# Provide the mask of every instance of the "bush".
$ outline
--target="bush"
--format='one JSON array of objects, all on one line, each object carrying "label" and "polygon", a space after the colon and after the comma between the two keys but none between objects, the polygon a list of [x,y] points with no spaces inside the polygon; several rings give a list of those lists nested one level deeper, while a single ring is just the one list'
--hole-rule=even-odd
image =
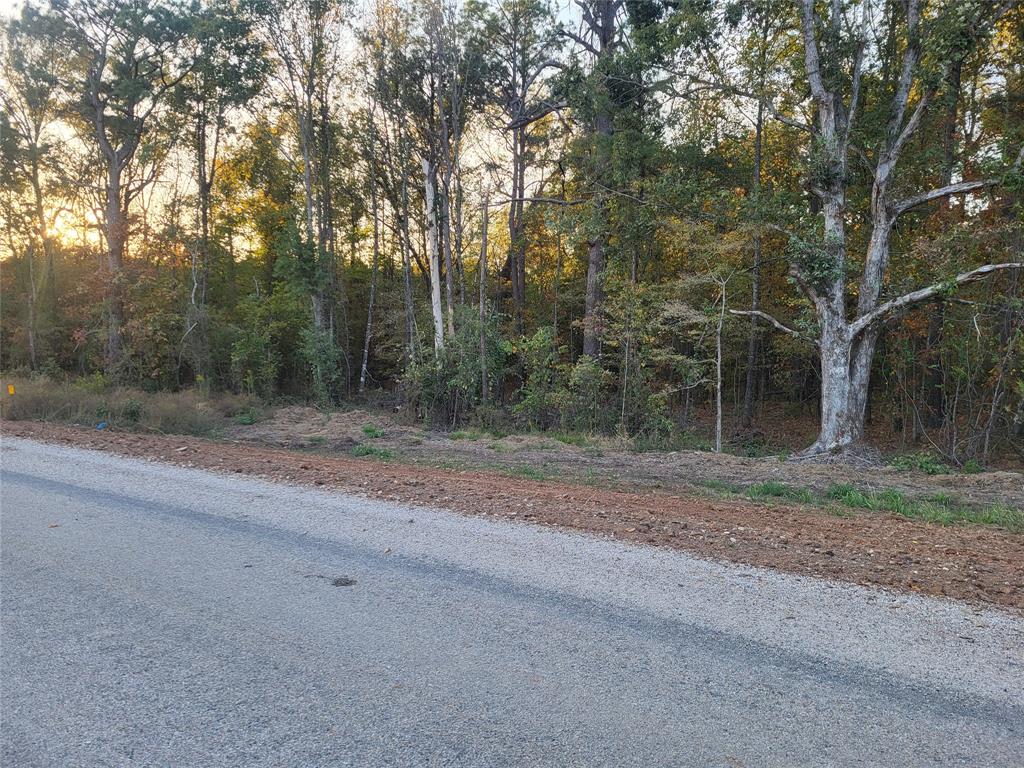
[{"label": "bush", "polygon": [[948,474],[951,470],[950,466],[942,462],[939,458],[932,454],[928,453],[921,453],[917,454],[906,454],[895,457],[892,462],[892,466],[897,469],[904,470],[917,470],[925,473],[929,475],[944,474]]},{"label": "bush", "polygon": [[352,455],[358,457],[371,457],[386,460],[393,458],[393,454],[390,450],[366,445],[356,445],[351,451]]},{"label": "bush", "polygon": [[302,330],[302,354],[310,369],[312,382],[312,391],[315,402],[321,406],[326,406],[336,401],[340,393],[343,380],[342,371],[343,353],[329,332],[310,328]]},{"label": "bush", "polygon": [[567,406],[563,411],[563,425],[569,429],[590,432],[598,430],[602,425],[603,405],[608,376],[597,360],[589,356],[581,356],[569,372]]},{"label": "bush", "polygon": [[[466,420],[482,403],[482,374],[480,340],[481,324],[478,314],[469,307],[458,307],[456,314],[456,335],[448,339],[440,354],[435,354],[432,347],[420,350],[417,361],[408,366],[403,382],[407,397],[419,415],[426,420],[439,424],[454,425]],[[502,339],[496,318],[487,318],[483,324],[484,346],[488,376],[488,400],[493,400],[506,371],[506,365],[509,349]]]},{"label": "bush", "polygon": [[558,352],[554,345],[554,330],[549,327],[541,327],[531,337],[523,339],[519,350],[522,358],[525,371],[525,380],[519,391],[519,401],[513,408],[513,412],[524,419],[527,425],[532,428],[548,428],[560,413],[560,407],[565,401],[559,394]]}]

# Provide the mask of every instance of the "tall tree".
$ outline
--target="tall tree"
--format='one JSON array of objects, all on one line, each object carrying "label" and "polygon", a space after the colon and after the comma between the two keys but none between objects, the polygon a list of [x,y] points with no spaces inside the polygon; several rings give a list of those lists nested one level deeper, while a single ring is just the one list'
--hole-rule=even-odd
[{"label": "tall tree", "polygon": [[[804,64],[813,115],[808,173],[812,194],[821,202],[816,238],[794,238],[791,254],[791,274],[814,309],[819,324],[818,345],[821,358],[821,427],[817,439],[801,456],[806,458],[855,452],[862,445],[870,376],[876,345],[884,323],[903,310],[1000,270],[1021,267],[1020,263],[987,264],[909,293],[883,300],[882,294],[891,259],[893,232],[901,219],[931,202],[990,189],[1000,181],[996,176],[946,183],[920,192],[900,176],[900,163],[936,96],[944,63],[979,44],[1010,5],[981,1],[962,4],[904,0],[886,20],[893,38],[901,41],[902,51],[894,58],[894,87],[878,95],[879,105],[865,104],[869,68],[884,57],[871,49],[870,23],[874,5],[867,0],[857,3],[851,11],[838,1],[821,8],[812,0],[799,0]],[[870,192],[860,213],[870,228],[856,291],[848,292],[848,275],[854,264],[849,257],[848,213],[852,204],[850,158],[857,149],[866,161]],[[857,147],[855,125],[869,107],[882,128],[866,147]],[[1018,172],[1024,155],[1023,147],[1011,163]]]},{"label": "tall tree", "polygon": [[213,250],[211,246],[211,198],[217,174],[219,154],[227,131],[230,112],[247,104],[260,90],[266,78],[267,62],[262,45],[253,34],[259,7],[249,0],[239,3],[228,0],[213,0],[199,10],[194,23],[193,68],[180,84],[175,95],[177,110],[189,123],[196,175],[198,231],[195,244],[191,249],[191,286],[186,335],[191,337],[192,360],[197,375],[208,378],[210,373],[208,300],[207,293]]},{"label": "tall tree", "polygon": [[73,64],[64,86],[97,148],[104,166],[103,214],[109,284],[107,300],[108,323],[106,353],[107,370],[118,375],[123,356],[124,294],[123,268],[129,234],[129,208],[151,179],[143,175],[132,178],[131,167],[170,93],[191,69],[192,61],[188,54],[191,19],[188,6],[175,0],[51,0],[50,13],[55,23],[45,28],[58,50],[69,50]]}]

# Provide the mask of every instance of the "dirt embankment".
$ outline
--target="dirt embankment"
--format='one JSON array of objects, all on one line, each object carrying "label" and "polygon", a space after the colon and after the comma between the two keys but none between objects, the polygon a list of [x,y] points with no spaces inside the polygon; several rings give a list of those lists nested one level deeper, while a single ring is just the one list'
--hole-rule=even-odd
[{"label": "dirt embankment", "polygon": [[[654,488],[624,491],[551,480],[537,481],[491,471],[415,466],[409,464],[194,438],[121,433],[27,422],[4,422],[5,434],[159,460],[182,465],[357,492],[371,497],[446,508],[466,514],[529,521],[637,542],[682,549],[699,555],[857,583],[969,600],[1024,611],[1024,536],[983,526],[939,526],[881,513],[853,513],[839,518],[822,510],[689,497]],[[453,465],[461,464],[459,452],[446,457]],[[690,473],[692,468],[684,464],[677,472]],[[835,468],[829,468],[830,481],[836,481]],[[413,446],[426,450],[427,440],[423,441]],[[311,443],[326,450],[325,440]],[[743,460],[746,472],[755,472]]]}]

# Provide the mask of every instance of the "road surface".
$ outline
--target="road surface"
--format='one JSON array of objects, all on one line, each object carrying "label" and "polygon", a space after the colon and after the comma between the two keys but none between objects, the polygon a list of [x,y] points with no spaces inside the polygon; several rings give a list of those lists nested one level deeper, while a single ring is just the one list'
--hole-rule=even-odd
[{"label": "road surface", "polygon": [[630,766],[655,767],[1024,766],[1024,620],[955,603],[887,593],[702,560],[677,552],[639,547],[552,530],[180,468],[9,438],[2,444],[2,582],[2,697],[0,755],[2,766],[410,766]]}]

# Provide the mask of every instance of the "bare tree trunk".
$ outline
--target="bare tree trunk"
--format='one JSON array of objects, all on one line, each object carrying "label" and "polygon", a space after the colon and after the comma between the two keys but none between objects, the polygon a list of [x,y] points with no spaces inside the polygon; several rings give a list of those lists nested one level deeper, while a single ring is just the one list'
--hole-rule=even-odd
[{"label": "bare tree trunk", "polygon": [[435,176],[433,164],[428,159],[422,159],[422,165],[425,182],[425,200],[427,223],[427,242],[429,257],[431,304],[434,326],[434,341],[435,353],[439,354],[443,349],[445,344],[445,334],[441,297],[437,211],[435,197]]},{"label": "bare tree trunk", "polygon": [[486,301],[489,211],[489,190],[485,190],[482,215],[481,247],[479,261],[479,338],[481,374],[481,403],[486,405],[488,401],[488,383],[486,333]]},{"label": "bare tree trunk", "polygon": [[[758,219],[753,237],[753,262],[751,274],[752,281],[751,312],[760,312],[762,245],[762,236],[760,222],[760,206],[764,105],[764,97],[759,100],[755,129],[754,171],[752,186],[755,203],[759,208],[756,215]],[[746,375],[741,423],[744,429],[750,429],[753,419],[755,392],[757,381],[757,364],[760,339],[759,317],[752,314],[751,318],[746,365]]]},{"label": "bare tree trunk", "polygon": [[586,289],[583,328],[583,354],[598,358],[601,350],[603,289],[607,208],[605,200],[605,177],[610,164],[611,142],[614,131],[613,117],[609,110],[609,103],[607,61],[613,56],[616,43],[616,16],[620,3],[603,0],[591,0],[587,5],[584,20],[594,41],[591,49],[595,54],[595,67],[598,77],[597,87],[600,92],[596,103],[601,104],[594,118],[593,133],[595,144],[594,178],[596,182],[595,207],[596,231],[588,247]]},{"label": "bare tree trunk", "polygon": [[[601,348],[602,322],[601,314],[604,294],[603,283],[605,266],[604,233],[607,213],[603,190],[597,194],[596,214],[598,230],[588,247],[584,321],[583,326],[583,354],[596,358],[600,356]],[[597,138],[598,174],[602,176],[608,162],[607,155],[612,134],[612,122],[610,114],[599,114],[595,121]]]},{"label": "bare tree trunk", "polygon": [[108,299],[108,320],[106,354],[106,365],[108,374],[116,376],[123,359],[122,329],[124,321],[123,288],[123,262],[128,225],[121,201],[121,170],[119,161],[113,158],[108,165],[108,179],[106,187],[105,227],[107,242],[107,265],[110,281]]},{"label": "bare tree trunk", "polygon": [[402,261],[403,277],[403,300],[405,320],[405,336],[407,355],[407,365],[416,361],[416,332],[411,257],[412,244],[410,239],[409,224],[409,197],[408,184],[409,180],[408,165],[408,159],[404,139],[404,133],[400,133],[399,143],[402,148],[400,159],[402,166],[401,189],[401,203],[402,207],[401,220]]},{"label": "bare tree trunk", "polygon": [[371,203],[373,222],[373,252],[370,288],[368,300],[367,321],[365,333],[358,391],[361,396],[364,392],[368,366],[368,360],[373,329],[373,316],[376,292],[380,253],[380,235],[376,167],[376,151],[375,128],[372,123],[373,115],[371,111],[370,144],[370,179]]},{"label": "bare tree trunk", "polygon": [[723,413],[722,390],[723,381],[722,370],[722,336],[726,310],[726,288],[727,282],[723,279],[720,283],[720,309],[716,325],[716,413],[715,436],[715,451],[721,453],[723,445]]}]

